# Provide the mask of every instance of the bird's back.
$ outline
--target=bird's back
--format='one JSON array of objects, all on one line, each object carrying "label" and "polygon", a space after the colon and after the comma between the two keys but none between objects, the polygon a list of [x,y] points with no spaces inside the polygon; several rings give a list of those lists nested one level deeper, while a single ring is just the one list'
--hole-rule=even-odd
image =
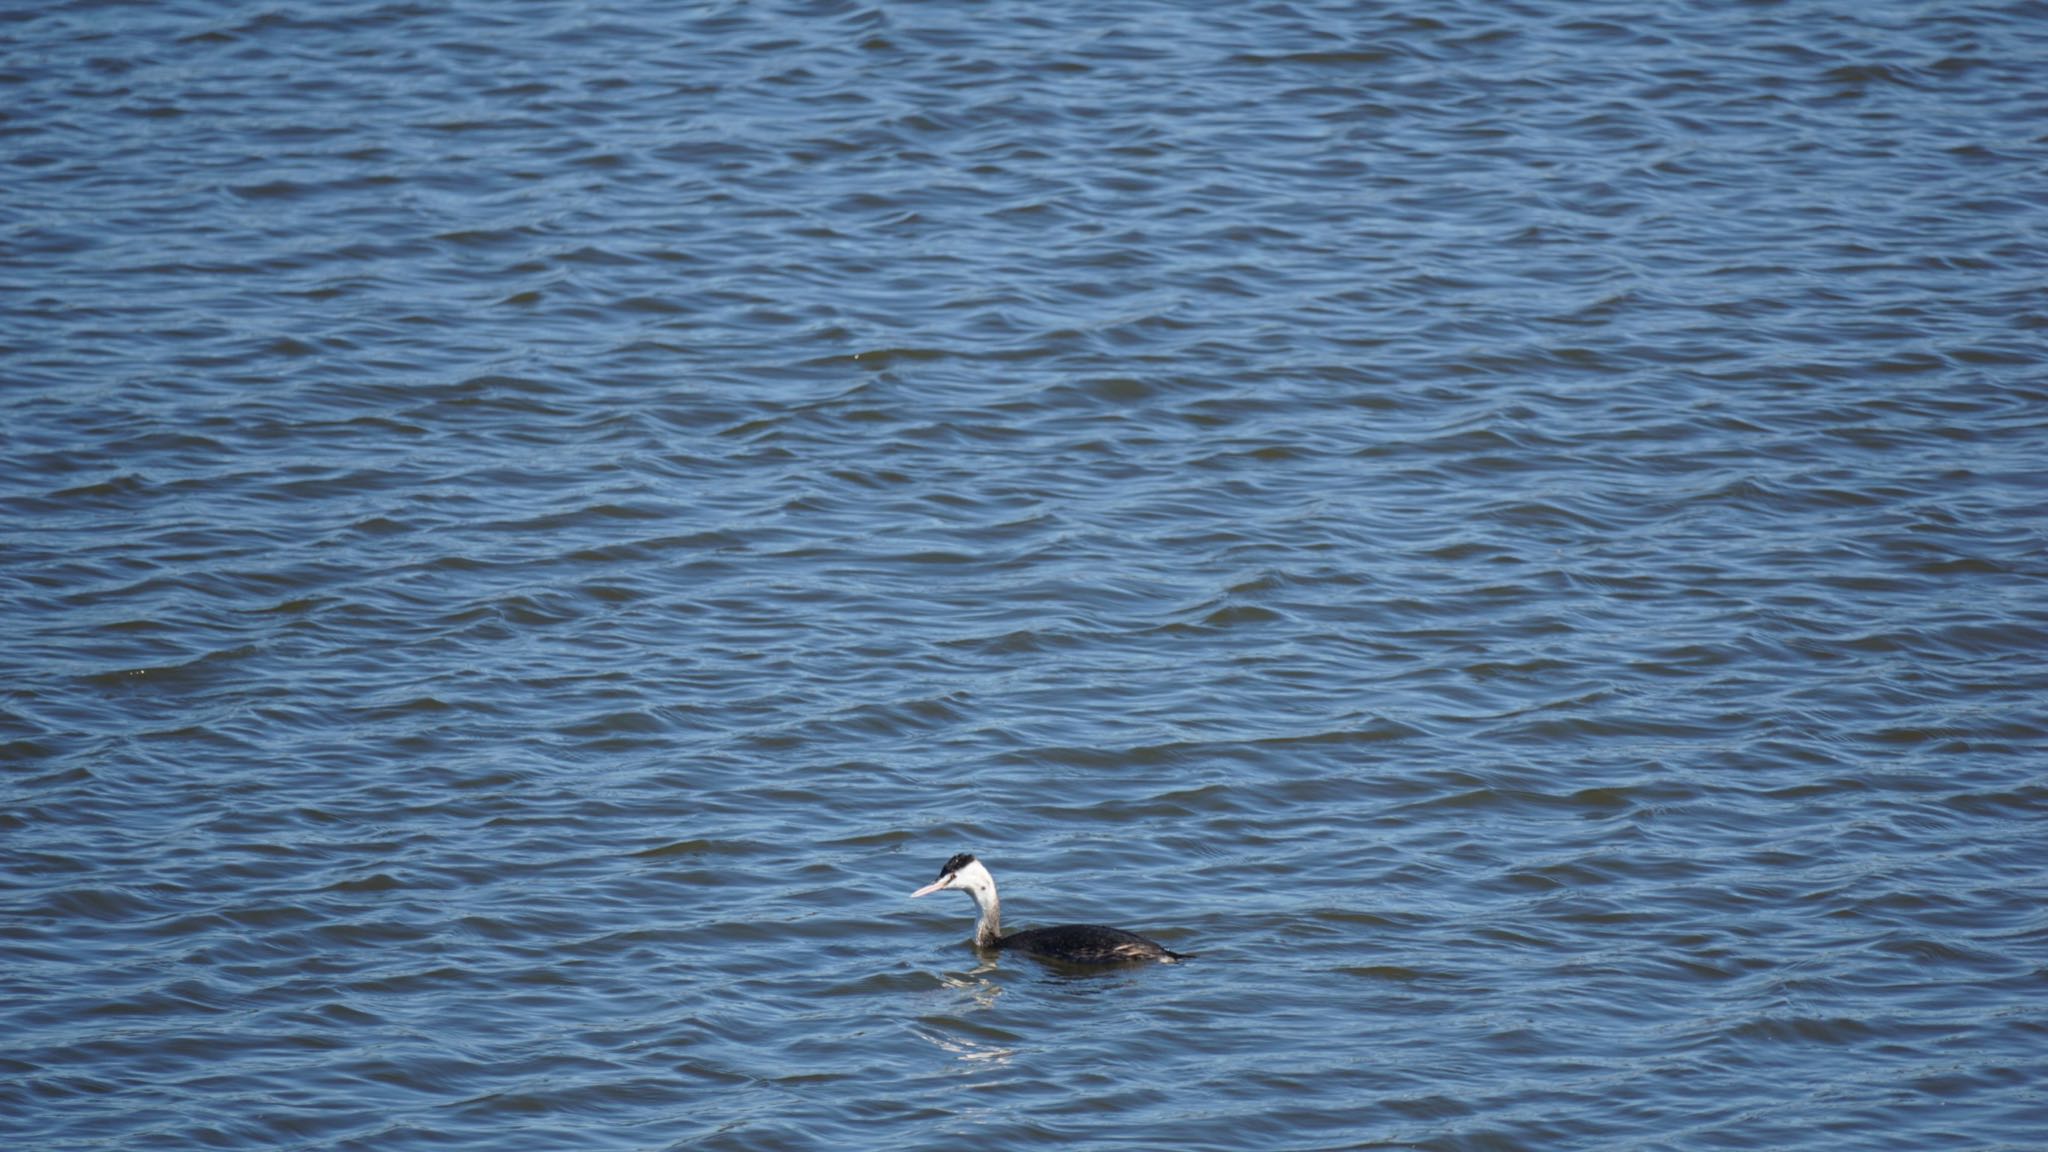
[{"label": "bird's back", "polygon": [[1154,961],[1171,963],[1185,958],[1136,933],[1104,926],[1075,924],[1019,931],[1001,938],[1000,947],[1045,959],[1078,964],[1102,964]]}]

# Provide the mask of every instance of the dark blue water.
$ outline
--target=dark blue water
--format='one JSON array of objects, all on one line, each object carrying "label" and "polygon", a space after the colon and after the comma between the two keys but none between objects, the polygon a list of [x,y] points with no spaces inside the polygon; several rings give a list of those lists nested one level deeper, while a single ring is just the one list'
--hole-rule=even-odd
[{"label": "dark blue water", "polygon": [[[859,4],[212,4],[17,5],[0,21],[0,1144],[19,1149],[2034,1148],[2048,1112],[2048,4],[2024,3]],[[906,899],[955,851],[977,852],[1002,880],[1008,926],[1105,921],[1199,954],[1191,963],[1078,975],[971,949],[965,898]]]}]

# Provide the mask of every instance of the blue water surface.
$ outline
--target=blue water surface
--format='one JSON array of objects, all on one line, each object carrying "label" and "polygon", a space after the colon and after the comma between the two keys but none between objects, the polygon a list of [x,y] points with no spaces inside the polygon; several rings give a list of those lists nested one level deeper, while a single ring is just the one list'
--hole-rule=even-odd
[{"label": "blue water surface", "polygon": [[[0,1138],[17,1149],[2030,1149],[2048,1129],[2048,385],[2048,7],[2038,2],[837,3],[69,3],[0,12]],[[970,948],[967,900],[907,897],[967,850],[1001,881],[1008,927],[1099,921],[1145,932],[1193,961],[1082,974]]]}]

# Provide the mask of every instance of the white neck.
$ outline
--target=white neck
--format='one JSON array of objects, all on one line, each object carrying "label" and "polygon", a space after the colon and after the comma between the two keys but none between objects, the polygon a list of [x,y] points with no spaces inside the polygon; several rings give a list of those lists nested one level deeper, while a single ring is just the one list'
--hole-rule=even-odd
[{"label": "white neck", "polygon": [[968,893],[977,904],[979,915],[976,927],[975,942],[978,947],[992,947],[1001,940],[999,899],[993,877],[978,860],[959,870],[952,886]]}]

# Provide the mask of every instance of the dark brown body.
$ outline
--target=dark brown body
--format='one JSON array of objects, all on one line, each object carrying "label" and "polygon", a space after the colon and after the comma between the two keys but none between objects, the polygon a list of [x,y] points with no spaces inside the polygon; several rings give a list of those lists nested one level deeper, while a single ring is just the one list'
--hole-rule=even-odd
[{"label": "dark brown body", "polygon": [[1001,938],[994,946],[1044,959],[1077,964],[1109,964],[1151,961],[1172,963],[1184,958],[1151,940],[1128,931],[1098,925],[1065,925],[1014,932]]}]

